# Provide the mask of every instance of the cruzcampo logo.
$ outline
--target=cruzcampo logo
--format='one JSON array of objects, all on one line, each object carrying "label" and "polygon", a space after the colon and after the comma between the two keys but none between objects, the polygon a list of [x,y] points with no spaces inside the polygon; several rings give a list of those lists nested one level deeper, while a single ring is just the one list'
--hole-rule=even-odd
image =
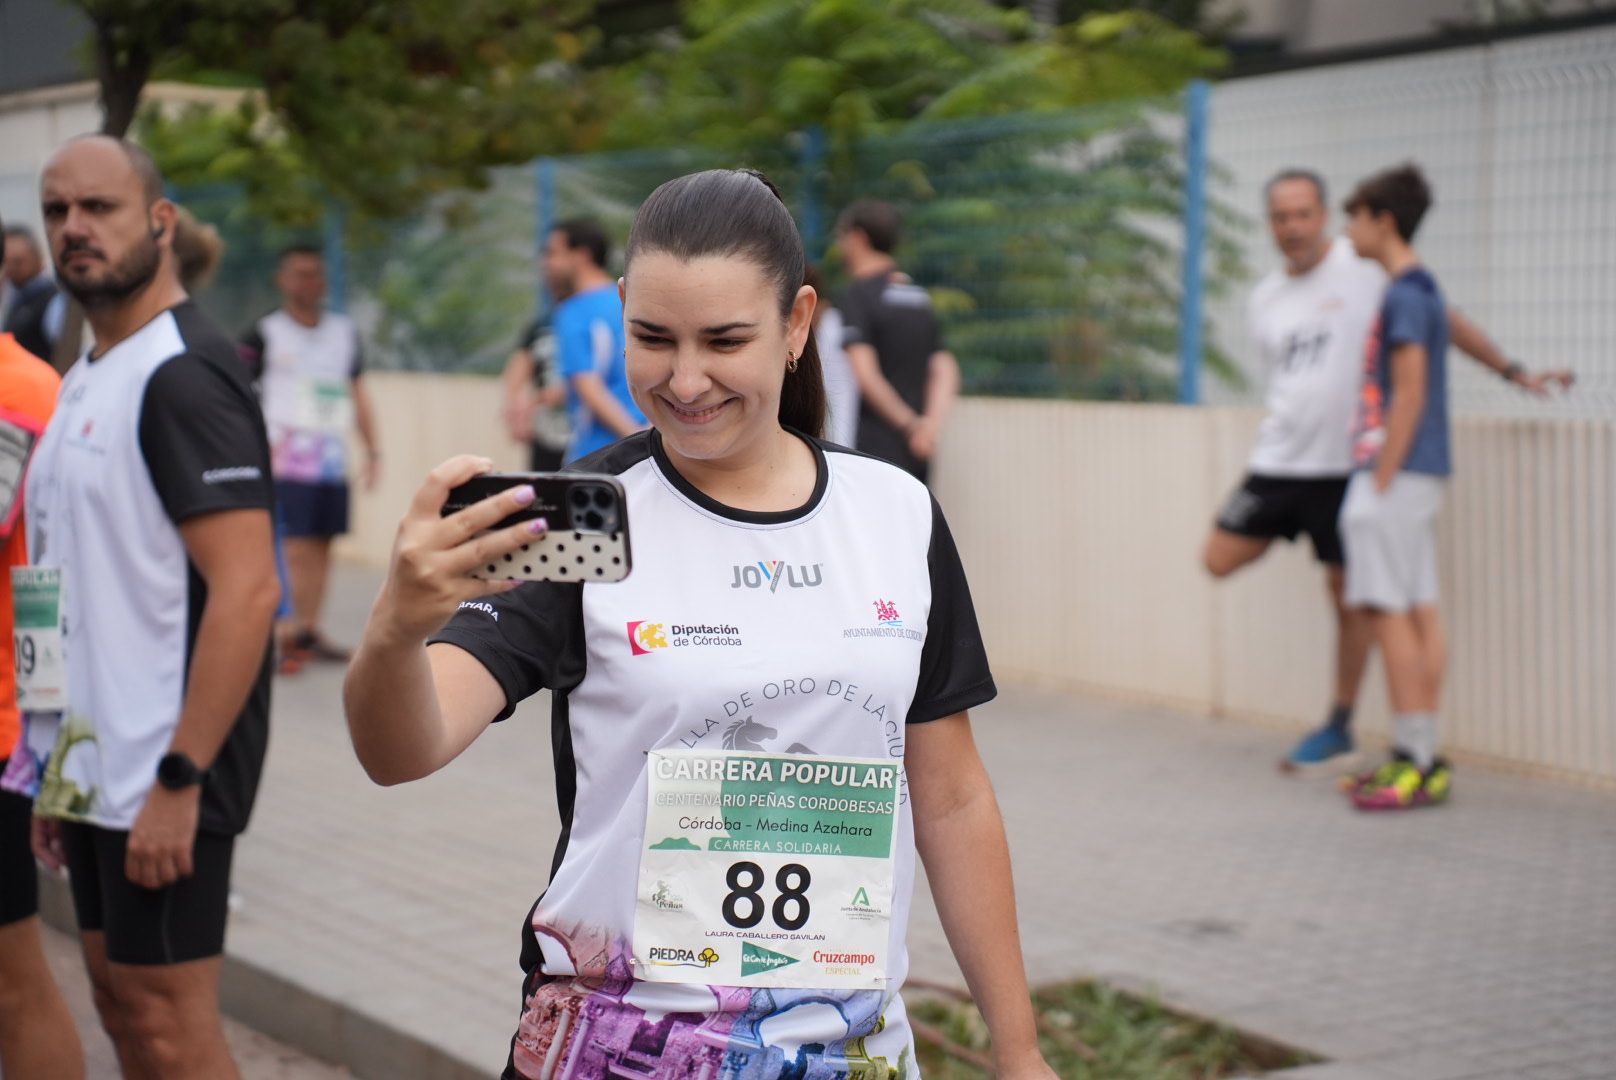
[{"label": "cruzcampo logo", "polygon": [[743,941],[742,945],[741,970],[742,977],[748,977],[798,963],[798,959]]}]

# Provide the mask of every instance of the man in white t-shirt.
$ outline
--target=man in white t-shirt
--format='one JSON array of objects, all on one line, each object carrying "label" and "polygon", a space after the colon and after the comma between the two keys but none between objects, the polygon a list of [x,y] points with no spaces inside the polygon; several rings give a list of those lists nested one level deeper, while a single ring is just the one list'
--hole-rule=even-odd
[{"label": "man in white t-shirt", "polygon": [[[1293,168],[1279,173],[1265,185],[1268,221],[1285,266],[1268,274],[1253,290],[1247,312],[1249,335],[1268,376],[1267,409],[1243,482],[1224,505],[1204,549],[1204,565],[1213,576],[1224,577],[1261,557],[1275,539],[1307,534],[1325,570],[1338,625],[1335,689],[1332,707],[1324,726],[1302,739],[1281,764],[1290,768],[1321,763],[1352,751],[1351,715],[1374,635],[1366,613],[1343,604],[1343,550],[1336,523],[1353,465],[1351,436],[1363,370],[1363,360],[1388,283],[1377,263],[1357,257],[1349,241],[1329,236],[1324,182],[1313,172]],[[1532,374],[1503,355],[1480,328],[1450,307],[1449,318],[1453,344],[1507,380],[1533,393],[1546,393],[1551,385],[1570,385],[1570,372],[1556,371]]]},{"label": "man in white t-shirt", "polygon": [[277,503],[283,532],[292,614],[279,630],[280,672],[291,675],[309,661],[347,662],[348,652],[325,639],[319,627],[334,538],[349,531],[348,443],[351,430],[356,428],[365,452],[363,479],[367,491],[376,484],[380,461],[373,412],[362,378],[363,366],[358,332],[352,318],[324,307],[327,285],[323,255],[318,247],[298,245],[282,251],[275,280],[283,306],[258,320],[241,340],[239,350],[259,391],[270,440]]}]

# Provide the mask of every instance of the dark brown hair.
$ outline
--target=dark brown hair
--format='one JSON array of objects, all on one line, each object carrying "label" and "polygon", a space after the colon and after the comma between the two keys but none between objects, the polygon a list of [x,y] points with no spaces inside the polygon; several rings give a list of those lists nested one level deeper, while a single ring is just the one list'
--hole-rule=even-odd
[{"label": "dark brown hair", "polygon": [[[708,256],[739,257],[757,264],[774,282],[782,318],[787,318],[804,280],[805,260],[801,236],[776,187],[761,173],[747,169],[696,172],[664,183],[639,207],[625,248],[625,277],[637,254],[660,251],[685,261]],[[778,417],[781,425],[814,437],[823,435],[827,404],[816,339],[811,329],[794,371],[788,370],[783,381]]]},{"label": "dark brown hair", "polygon": [[607,266],[610,245],[606,232],[597,221],[585,218],[575,218],[560,222],[553,226],[551,231],[561,235],[566,246],[571,250],[585,249],[596,266],[603,269]]},{"label": "dark brown hair", "polygon": [[888,203],[876,200],[864,199],[855,202],[843,210],[838,219],[838,229],[843,231],[855,229],[863,232],[874,250],[884,254],[892,254],[901,239],[901,216],[895,207]]},{"label": "dark brown hair", "polygon": [[1384,212],[1392,215],[1398,233],[1405,242],[1411,241],[1432,201],[1429,185],[1418,167],[1410,163],[1374,175],[1361,182],[1345,202],[1344,208],[1349,215],[1361,208],[1374,215]]}]

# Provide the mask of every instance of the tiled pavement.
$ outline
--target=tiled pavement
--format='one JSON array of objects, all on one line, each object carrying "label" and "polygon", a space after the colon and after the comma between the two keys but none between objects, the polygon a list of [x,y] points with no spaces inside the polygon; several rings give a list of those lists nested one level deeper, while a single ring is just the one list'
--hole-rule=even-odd
[{"label": "tiled pavement", "polygon": [[[1616,1077],[1616,796],[1477,769],[1460,769],[1451,806],[1407,816],[1354,814],[1327,779],[1285,780],[1272,765],[1285,740],[1269,732],[1156,710],[1011,688],[976,716],[980,742],[1000,792],[1015,854],[1028,966],[1037,981],[1091,974],[1158,991],[1171,1002],[1321,1054],[1330,1063],[1294,1072],[1298,1080],[1611,1080]],[[340,672],[324,668],[277,683],[271,755],[254,826],[238,849],[237,885],[244,902],[231,927],[230,950],[249,974],[233,981],[232,1002],[254,1025],[321,1053],[344,1057],[360,1076],[494,1076],[517,1015],[517,927],[545,881],[557,829],[545,702],[530,702],[438,776],[387,790],[366,781],[349,747],[339,704]],[[910,934],[917,976],[958,980],[923,887]],[[346,569],[336,577],[329,619],[336,637],[355,638],[378,579]]]},{"label": "tiled pavement", "polygon": [[[112,1045],[100,1028],[93,1004],[88,976],[84,969],[77,940],[63,931],[45,928],[44,935],[46,955],[80,1030],[85,1052],[87,1076],[95,1080],[117,1076],[118,1065]],[[263,1035],[228,1017],[225,1023],[225,1034],[244,1080],[338,1080],[352,1075],[347,1069],[317,1061],[309,1055]]]}]

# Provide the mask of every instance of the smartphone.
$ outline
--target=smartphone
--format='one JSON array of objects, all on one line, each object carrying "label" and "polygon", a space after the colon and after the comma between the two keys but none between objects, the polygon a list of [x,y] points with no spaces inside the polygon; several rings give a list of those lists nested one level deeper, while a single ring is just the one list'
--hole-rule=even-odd
[{"label": "smartphone", "polygon": [[490,580],[510,579],[553,582],[616,582],[624,580],[632,570],[626,497],[622,485],[613,476],[578,473],[545,473],[497,472],[484,474],[452,489],[440,512],[444,517],[524,483],[534,487],[535,501],[494,525],[495,530],[540,517],[548,519],[549,531],[499,559],[476,569],[472,576]]}]

